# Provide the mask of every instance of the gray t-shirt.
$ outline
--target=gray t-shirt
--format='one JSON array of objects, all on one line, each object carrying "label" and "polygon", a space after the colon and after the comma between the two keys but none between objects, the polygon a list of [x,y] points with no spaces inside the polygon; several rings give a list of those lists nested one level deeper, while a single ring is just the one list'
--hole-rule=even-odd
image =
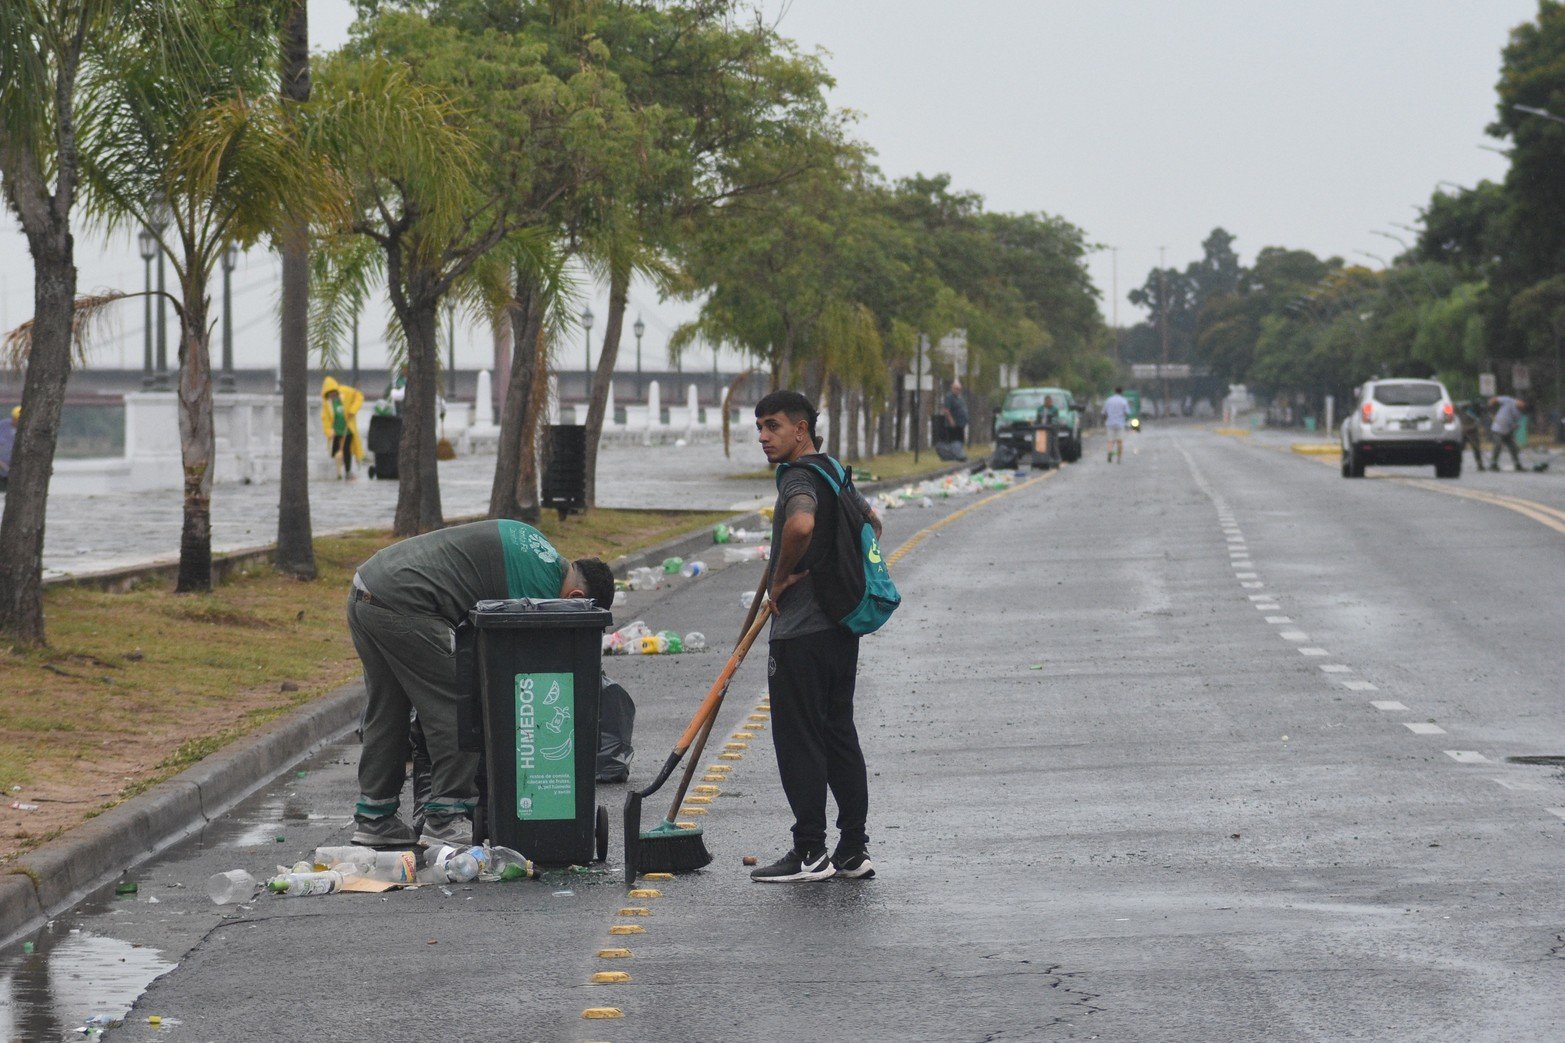
[{"label": "gray t-shirt", "polygon": [[[770,641],[791,639],[831,629],[837,625],[821,609],[815,595],[813,577],[806,576],[787,590],[779,602],[771,627]],[[772,552],[774,556],[780,552],[784,525],[789,516],[800,511],[816,512],[821,509],[833,509],[835,504],[820,502],[821,490],[820,480],[802,466],[792,466],[782,474],[773,516]],[[855,488],[854,493],[866,513],[870,512],[869,505]],[[818,524],[812,539],[822,538],[826,528]]]},{"label": "gray t-shirt", "polygon": [[1513,432],[1519,427],[1522,415],[1515,398],[1508,396],[1498,396],[1499,405],[1491,425],[1491,431],[1500,434],[1509,434]]}]

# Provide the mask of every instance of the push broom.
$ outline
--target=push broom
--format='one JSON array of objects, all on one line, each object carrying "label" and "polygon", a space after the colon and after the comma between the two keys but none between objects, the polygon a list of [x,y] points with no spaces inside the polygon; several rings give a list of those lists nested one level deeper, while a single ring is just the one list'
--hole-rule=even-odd
[{"label": "push broom", "polygon": [[[744,634],[703,701],[652,783],[643,789],[627,793],[623,815],[624,856],[626,885],[633,888],[638,875],[644,872],[685,872],[702,868],[712,861],[700,827],[679,825],[675,820],[733,676],[760,632],[773,607],[768,603],[763,605],[764,595],[758,590]],[[659,790],[693,745],[694,749],[666,818],[650,831],[642,832],[640,826],[642,800]]]}]

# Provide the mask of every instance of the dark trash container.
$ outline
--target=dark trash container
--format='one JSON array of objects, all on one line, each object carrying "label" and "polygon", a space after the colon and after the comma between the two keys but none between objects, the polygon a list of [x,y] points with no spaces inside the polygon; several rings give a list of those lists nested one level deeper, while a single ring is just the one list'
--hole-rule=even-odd
[{"label": "dark trash container", "polygon": [[394,480],[399,479],[398,458],[402,421],[401,416],[377,414],[371,417],[366,443],[369,451],[375,457],[369,474],[373,479]]},{"label": "dark trash container", "polygon": [[634,754],[633,733],[636,710],[635,704],[623,686],[611,680],[605,675],[602,680],[600,712],[600,729],[596,773],[596,781],[606,783],[620,783],[628,780],[630,764]]},{"label": "dark trash container", "polygon": [[570,513],[583,511],[586,507],[586,427],[582,425],[551,425],[547,427],[546,461],[541,486],[541,507],[558,511],[562,520]]},{"label": "dark trash container", "polygon": [[602,630],[612,625],[612,614],[583,599],[518,599],[479,602],[469,614],[477,635],[477,655],[485,741],[487,834],[494,843],[515,849],[542,864],[581,864],[605,859],[608,846],[608,812],[595,804],[595,782],[599,737]]}]

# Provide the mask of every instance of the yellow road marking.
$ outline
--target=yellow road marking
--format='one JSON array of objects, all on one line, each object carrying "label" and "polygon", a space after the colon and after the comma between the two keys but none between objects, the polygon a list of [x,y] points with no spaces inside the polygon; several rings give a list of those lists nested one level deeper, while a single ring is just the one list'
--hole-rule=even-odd
[{"label": "yellow road marking", "polygon": [[1397,478],[1392,480],[1417,488],[1487,503],[1513,511],[1565,535],[1565,511],[1533,501],[1478,490],[1447,486],[1420,479]]},{"label": "yellow road marking", "polygon": [[590,981],[597,984],[616,983],[627,982],[632,980],[628,973],[619,971],[614,971],[610,972],[597,972],[591,975]]},{"label": "yellow road marking", "polygon": [[975,502],[918,531],[901,544],[895,552],[886,557],[887,565],[894,565],[926,539],[935,532],[986,505],[1004,497],[1034,486],[1053,477],[1059,471],[1049,471],[1037,477],[1015,484],[1010,488],[994,493]]},{"label": "yellow road marking", "polygon": [[606,1007],[600,1008],[588,1008],[583,1011],[582,1017],[586,1019],[618,1019],[624,1017],[623,1011],[618,1008]]}]

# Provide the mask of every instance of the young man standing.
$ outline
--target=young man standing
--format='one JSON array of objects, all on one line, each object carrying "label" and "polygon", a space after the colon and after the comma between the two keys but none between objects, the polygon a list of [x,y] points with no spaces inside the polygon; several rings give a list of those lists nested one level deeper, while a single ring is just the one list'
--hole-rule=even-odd
[{"label": "young man standing", "polygon": [[[460,750],[457,735],[458,705],[474,696],[475,677],[465,675],[457,651],[457,633],[477,601],[510,598],[590,597],[599,608],[609,609],[615,596],[610,568],[596,557],[567,562],[537,529],[515,520],[487,520],[449,527],[403,540],[376,553],[354,574],[348,607],[349,631],[363,666],[368,699],[358,777],[360,791],[351,843],[375,847],[472,843],[472,812],[476,802],[478,755]],[[397,814],[410,750],[409,711],[416,709],[432,765],[432,789],[421,811],[425,822],[419,835]]]},{"label": "young man standing", "polygon": [[[859,639],[825,615],[816,600],[808,569],[833,535],[834,507],[828,490],[804,467],[791,467],[779,477],[767,590],[776,610],[771,629],[768,665],[772,735],[784,792],[794,817],[792,849],[778,861],[751,872],[757,882],[803,882],[831,877],[868,878],[875,874],[867,850],[867,770],[852,715]],[[816,411],[801,393],[780,390],[764,397],[754,409],[760,444],[770,464],[794,463],[818,450]],[[837,803],[839,839],[832,857],[826,854],[826,804],[828,789]],[[881,522],[864,503],[878,538]],[[822,549],[813,554],[818,533]]]},{"label": "young man standing", "polygon": [[1490,429],[1494,437],[1489,469],[1498,472],[1501,449],[1508,449],[1516,472],[1524,470],[1520,458],[1515,433],[1519,428],[1522,420],[1522,410],[1526,408],[1526,402],[1510,396],[1496,396],[1490,400],[1491,407],[1495,410]]},{"label": "young man standing", "polygon": [[1129,401],[1125,398],[1121,387],[1116,387],[1113,394],[1103,402],[1103,415],[1109,446],[1109,462],[1122,461],[1125,431],[1129,419],[1130,407]]}]

